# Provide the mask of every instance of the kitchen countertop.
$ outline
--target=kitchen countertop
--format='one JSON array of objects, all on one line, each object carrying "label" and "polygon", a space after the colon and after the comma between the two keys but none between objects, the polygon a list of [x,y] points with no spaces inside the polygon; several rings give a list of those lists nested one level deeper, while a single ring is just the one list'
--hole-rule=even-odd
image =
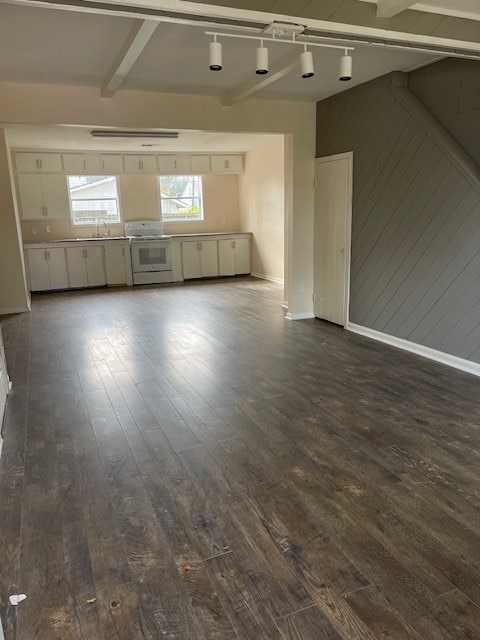
[{"label": "kitchen countertop", "polygon": [[[102,236],[98,237],[72,238],[52,240],[46,240],[35,242],[24,243],[23,247],[37,247],[41,245],[46,245],[68,243],[100,242],[113,241],[125,241],[129,239],[125,236]],[[208,237],[231,236],[244,235],[251,236],[252,232],[215,232],[199,233],[167,234],[173,239],[189,238]]]}]

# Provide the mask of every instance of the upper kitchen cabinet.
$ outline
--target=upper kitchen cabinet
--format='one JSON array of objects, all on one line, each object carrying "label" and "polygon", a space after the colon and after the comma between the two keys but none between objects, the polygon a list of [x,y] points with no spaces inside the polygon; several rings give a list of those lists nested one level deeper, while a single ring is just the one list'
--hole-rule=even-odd
[{"label": "upper kitchen cabinet", "polygon": [[119,154],[80,154],[63,154],[63,161],[65,173],[69,175],[116,175],[124,173],[124,165],[123,156]]},{"label": "upper kitchen cabinet", "polygon": [[213,172],[224,172],[241,173],[244,171],[243,160],[243,155],[211,155],[211,168]]},{"label": "upper kitchen cabinet", "polygon": [[197,174],[211,173],[211,159],[209,155],[192,155],[190,158],[191,165],[191,169],[192,173]]},{"label": "upper kitchen cabinet", "polygon": [[44,175],[40,174],[21,174],[17,176],[19,201],[20,203],[21,217],[24,219],[37,219],[48,218],[53,219],[68,218],[70,209],[66,179],[65,175],[59,174]]},{"label": "upper kitchen cabinet", "polygon": [[190,174],[192,171],[190,156],[186,155],[157,155],[158,172],[160,175],[179,174]]},{"label": "upper kitchen cabinet", "polygon": [[57,153],[47,153],[17,152],[15,155],[15,165],[17,172],[56,172],[58,173],[63,171],[62,158],[61,154]]},{"label": "upper kitchen cabinet", "polygon": [[157,167],[156,156],[152,155],[124,155],[125,171],[129,173],[157,174]]}]

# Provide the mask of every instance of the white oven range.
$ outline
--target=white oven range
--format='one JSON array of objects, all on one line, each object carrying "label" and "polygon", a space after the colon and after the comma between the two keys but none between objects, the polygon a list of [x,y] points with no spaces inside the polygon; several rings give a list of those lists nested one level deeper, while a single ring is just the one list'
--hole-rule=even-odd
[{"label": "white oven range", "polygon": [[164,235],[164,224],[159,221],[135,221],[125,223],[125,235],[129,237],[134,284],[148,284],[173,282],[171,243],[170,236]]}]

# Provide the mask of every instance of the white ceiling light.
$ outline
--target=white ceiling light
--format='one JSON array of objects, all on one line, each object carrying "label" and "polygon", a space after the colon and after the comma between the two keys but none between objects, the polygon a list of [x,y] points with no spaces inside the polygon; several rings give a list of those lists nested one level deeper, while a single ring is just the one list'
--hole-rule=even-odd
[{"label": "white ceiling light", "polygon": [[263,75],[268,73],[269,67],[269,62],[268,49],[263,46],[263,39],[261,42],[261,46],[257,48],[256,53],[256,74]]},{"label": "white ceiling light", "polygon": [[171,131],[137,131],[115,130],[92,130],[90,135],[94,138],[153,138],[176,139],[179,137],[179,133]]},{"label": "white ceiling light", "polygon": [[300,55],[300,62],[301,74],[302,78],[309,78],[315,75],[312,52],[307,50],[306,44],[304,50]]},{"label": "white ceiling light", "polygon": [[222,44],[216,41],[218,36],[214,35],[214,41],[210,43],[209,50],[209,64],[210,70],[215,71],[222,71]]},{"label": "white ceiling light", "polygon": [[353,63],[352,56],[348,55],[348,51],[346,49],[345,55],[340,58],[340,66],[339,81],[348,81],[352,79],[352,71]]}]

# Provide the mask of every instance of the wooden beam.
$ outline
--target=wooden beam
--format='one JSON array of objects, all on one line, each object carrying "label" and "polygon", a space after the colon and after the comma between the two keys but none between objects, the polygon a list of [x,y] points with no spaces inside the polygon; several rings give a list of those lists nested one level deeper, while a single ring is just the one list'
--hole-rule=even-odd
[{"label": "wooden beam", "polygon": [[393,17],[416,4],[416,0],[378,0],[377,7],[377,17],[385,18],[389,18]]},{"label": "wooden beam", "polygon": [[273,83],[283,77],[287,75],[297,67],[299,63],[299,56],[302,51],[295,47],[295,50],[289,53],[270,66],[270,70],[268,74],[264,75],[258,75],[254,74],[252,78],[241,84],[225,92],[221,97],[221,102],[223,106],[229,106],[250,96]]},{"label": "wooden beam", "polygon": [[114,93],[121,85],[130,70],[159,24],[158,22],[149,20],[136,20],[131,30],[120,51],[116,57],[101,87],[101,97],[111,97]]}]

